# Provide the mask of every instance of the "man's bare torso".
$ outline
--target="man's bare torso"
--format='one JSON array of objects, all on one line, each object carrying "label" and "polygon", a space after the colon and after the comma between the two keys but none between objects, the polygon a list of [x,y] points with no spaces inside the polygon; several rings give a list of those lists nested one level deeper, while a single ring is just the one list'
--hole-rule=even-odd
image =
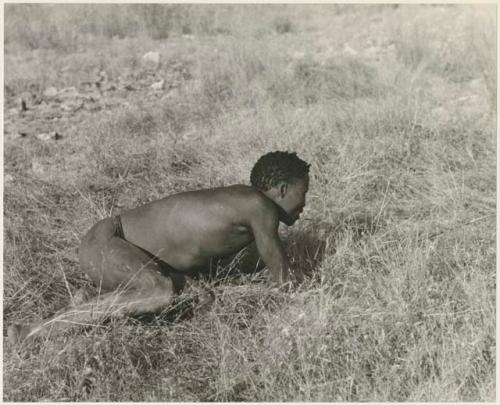
[{"label": "man's bare torso", "polygon": [[309,184],[309,165],[297,157],[295,153],[277,151],[268,153],[259,159],[252,170],[250,178],[252,187],[241,185],[180,193],[122,213],[120,222],[115,218],[105,218],[95,224],[84,236],[78,252],[79,260],[82,269],[103,294],[99,295],[98,302],[88,302],[45,321],[26,325],[13,324],[8,327],[9,341],[16,343],[38,333],[48,333],[55,328],[62,330],[74,324],[88,324],[94,320],[94,315],[111,314],[115,316],[137,315],[162,311],[172,303],[173,297],[184,289],[187,277],[204,271],[212,259],[232,255],[254,241],[260,257],[268,269],[270,283],[280,286],[303,281],[303,272],[292,270],[278,233],[279,222],[291,226],[298,220],[304,208]]},{"label": "man's bare torso", "polygon": [[260,192],[252,187],[241,185],[186,192],[173,195],[125,212],[121,214],[123,230],[126,240],[148,251],[180,271],[185,271],[204,266],[211,258],[229,255],[237,252],[254,240],[254,235],[250,226],[251,216],[264,214],[264,210],[277,210],[276,206]]}]

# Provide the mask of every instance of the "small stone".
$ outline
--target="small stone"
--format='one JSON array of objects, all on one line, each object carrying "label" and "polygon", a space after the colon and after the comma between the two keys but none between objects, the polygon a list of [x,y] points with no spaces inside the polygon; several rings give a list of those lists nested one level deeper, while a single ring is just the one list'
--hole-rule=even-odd
[{"label": "small stone", "polygon": [[13,176],[9,174],[5,174],[4,177],[4,184],[6,184],[6,185],[13,182],[14,181],[14,177]]},{"label": "small stone", "polygon": [[53,87],[48,87],[43,94],[44,94],[45,97],[52,98],[56,96],[57,96],[58,92],[57,88]]},{"label": "small stone", "polygon": [[39,160],[34,159],[31,166],[33,172],[38,175],[44,175],[45,173],[45,168],[43,164],[38,161]]},{"label": "small stone", "polygon": [[60,108],[64,111],[70,112],[74,112],[80,110],[83,106],[83,102],[79,101],[68,101],[62,104],[61,104]]},{"label": "small stone", "polygon": [[79,94],[78,90],[74,87],[67,87],[69,88],[65,88],[58,92],[58,96],[61,98],[75,98],[79,96]]},{"label": "small stone", "polygon": [[36,135],[36,137],[40,140],[45,141],[54,140],[58,140],[62,138],[62,135],[55,131],[50,131],[52,132],[45,133],[41,133]]},{"label": "small stone", "polygon": [[108,75],[106,71],[105,70],[101,70],[98,74],[99,78],[98,80],[102,82],[104,81],[108,81]]},{"label": "small stone", "polygon": [[37,101],[35,96],[30,92],[28,91],[27,91],[20,93],[17,100],[18,104],[18,111],[23,112],[29,110],[35,103]]},{"label": "small stone", "polygon": [[357,51],[349,46],[346,42],[344,45],[344,52],[352,56],[354,56],[358,54],[358,51]]},{"label": "small stone", "polygon": [[94,86],[94,83],[90,81],[82,81],[80,84],[80,86],[86,88],[86,89],[91,88]]},{"label": "small stone", "polygon": [[159,91],[164,90],[165,86],[165,79],[164,81],[163,79],[159,81],[154,83],[150,86],[150,88],[156,91]]},{"label": "small stone", "polygon": [[158,52],[147,52],[147,53],[143,55],[143,62],[145,66],[151,68],[155,70],[159,68],[160,64],[160,53]]},{"label": "small stone", "polygon": [[177,88],[173,88],[169,91],[168,91],[167,95],[162,98],[167,99],[174,99],[179,97],[180,96],[180,92],[179,91]]},{"label": "small stone", "polygon": [[28,110],[26,101],[24,99],[20,98],[19,101],[19,109],[22,113],[23,112]]},{"label": "small stone", "polygon": [[305,53],[303,52],[297,51],[293,53],[292,56],[293,59],[303,59],[305,57]]},{"label": "small stone", "polygon": [[37,139],[44,141],[47,141],[51,139],[52,137],[50,133],[40,133],[36,135]]},{"label": "small stone", "polygon": [[113,84],[109,84],[107,85],[102,89],[105,91],[114,91],[116,90],[116,86]]}]

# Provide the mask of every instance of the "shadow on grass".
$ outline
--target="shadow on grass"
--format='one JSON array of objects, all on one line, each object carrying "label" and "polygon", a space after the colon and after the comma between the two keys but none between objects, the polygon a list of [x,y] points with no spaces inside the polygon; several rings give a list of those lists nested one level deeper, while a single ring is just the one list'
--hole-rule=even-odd
[{"label": "shadow on grass", "polygon": [[[287,228],[282,240],[290,261],[293,268],[300,268],[307,276],[314,277],[326,254],[335,254],[335,241],[349,233],[352,242],[355,243],[363,238],[374,234],[383,225],[383,221],[371,212],[365,211],[357,213],[340,214],[331,222],[311,220],[301,227],[293,228]],[[209,280],[217,285],[226,283],[245,275],[257,274],[263,270],[265,266],[256,248],[257,244],[253,243],[235,255],[224,258],[215,259],[205,274]]]}]

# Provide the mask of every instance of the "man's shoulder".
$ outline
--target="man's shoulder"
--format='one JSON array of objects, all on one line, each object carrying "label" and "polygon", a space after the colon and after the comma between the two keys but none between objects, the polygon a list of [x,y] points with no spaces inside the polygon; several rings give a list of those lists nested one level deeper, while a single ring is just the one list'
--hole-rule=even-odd
[{"label": "man's shoulder", "polygon": [[251,215],[258,213],[271,212],[273,215],[276,211],[275,204],[267,197],[254,187],[240,184],[228,186],[207,190],[210,195],[210,199],[214,198],[213,202],[235,208],[235,209],[241,213],[245,212]]},{"label": "man's shoulder", "polygon": [[277,212],[275,204],[261,192],[253,187],[241,184],[208,189],[195,190],[170,196],[162,200],[162,204],[169,204],[180,203],[185,207],[189,206],[193,203],[198,207],[200,204],[206,207],[211,206],[223,206],[236,208],[238,212],[244,211],[250,214],[268,212],[273,214]]},{"label": "man's shoulder", "polygon": [[260,219],[273,222],[278,221],[279,213],[275,203],[260,191],[252,187],[243,185],[228,186],[228,192],[236,194],[236,198],[232,201],[237,204],[238,211],[249,219],[253,218],[251,222],[256,218],[260,218]]},{"label": "man's shoulder", "polygon": [[274,208],[274,203],[267,197],[261,192],[255,188],[250,186],[237,184],[239,185],[230,186],[223,188],[226,192],[245,202],[258,208]]}]

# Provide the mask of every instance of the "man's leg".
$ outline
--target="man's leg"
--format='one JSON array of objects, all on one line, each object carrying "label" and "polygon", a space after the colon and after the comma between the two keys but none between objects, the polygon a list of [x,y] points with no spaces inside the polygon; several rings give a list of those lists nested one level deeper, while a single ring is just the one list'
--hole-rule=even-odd
[{"label": "man's leg", "polygon": [[105,220],[95,226],[83,240],[79,255],[82,270],[86,272],[101,291],[113,291],[100,295],[89,302],[59,313],[47,320],[29,325],[11,325],[8,329],[9,340],[14,343],[21,341],[27,337],[40,334],[44,335],[53,331],[66,329],[74,325],[84,325],[109,316],[120,317],[160,311],[166,307],[172,302],[174,295],[174,286],[171,278],[163,276],[160,272],[158,264],[145,252],[123,239],[113,236],[112,228]]},{"label": "man's leg", "polygon": [[133,290],[122,292],[116,291],[99,296],[89,302],[79,305],[76,307],[62,312],[44,321],[27,325],[11,325],[8,329],[8,334],[9,340],[13,343],[23,340],[34,335],[45,336],[53,332],[62,331],[74,326],[83,325],[92,325],[97,321],[101,321],[110,317],[120,318],[126,316],[131,316],[154,312],[158,312],[165,308],[172,302],[173,294],[171,286],[162,286],[149,291]]},{"label": "man's leg", "polygon": [[[91,325],[97,321],[101,321],[109,317],[120,318],[126,316],[132,316],[147,313],[158,312],[165,308],[172,302],[173,296],[173,291],[171,283],[161,285],[149,291],[142,290],[116,291],[99,296],[89,302],[80,305],[74,308],[61,312],[50,318],[41,322],[28,325],[11,325],[8,329],[8,334],[9,340],[13,343],[23,340],[34,335],[45,336],[51,333],[65,330],[74,326]],[[163,277],[168,282],[168,278]]]}]

